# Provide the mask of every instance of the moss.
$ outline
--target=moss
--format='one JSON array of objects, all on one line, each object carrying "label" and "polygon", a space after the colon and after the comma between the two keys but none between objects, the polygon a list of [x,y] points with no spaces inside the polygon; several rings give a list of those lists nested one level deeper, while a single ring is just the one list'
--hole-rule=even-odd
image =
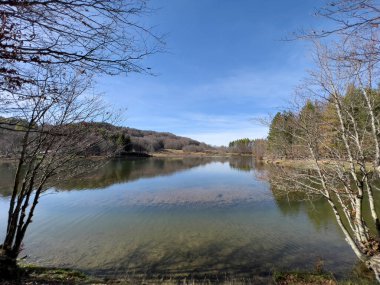
[{"label": "moss", "polygon": [[22,275],[21,281],[25,283],[36,284],[96,284],[103,283],[102,280],[92,277],[88,276],[80,271],[70,269],[56,268],[48,268],[40,267],[27,264],[29,265],[21,265],[20,268]]},{"label": "moss", "polygon": [[275,283],[279,285],[297,284],[301,285],[312,284],[326,284],[333,285],[338,284],[337,282],[331,274],[320,273],[298,272],[288,272],[284,273],[280,272],[275,272],[273,276]]}]

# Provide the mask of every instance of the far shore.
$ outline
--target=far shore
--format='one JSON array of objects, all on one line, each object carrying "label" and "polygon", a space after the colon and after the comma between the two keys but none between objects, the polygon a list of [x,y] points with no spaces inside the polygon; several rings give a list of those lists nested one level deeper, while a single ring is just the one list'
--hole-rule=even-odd
[{"label": "far shore", "polygon": [[[220,152],[211,150],[202,152],[192,152],[180,150],[172,149],[165,149],[150,153],[126,153],[122,155],[116,156],[110,158],[147,158],[151,157],[156,158],[185,158],[194,157],[192,158],[201,157],[222,157],[229,158],[227,157],[237,156],[250,157],[255,158],[253,154],[246,153],[242,153]],[[264,157],[263,159],[259,159],[258,161],[268,165],[273,165],[279,167],[293,168],[300,169],[316,169],[315,161],[308,159],[302,159],[272,158]],[[15,157],[8,157],[0,156],[0,163],[15,163],[18,159]],[[317,162],[323,166],[332,166],[338,162],[331,160],[324,159]],[[101,156],[91,156],[86,158],[97,160],[106,158],[106,156],[99,155]],[[366,165],[367,168],[372,170],[373,166],[371,162],[367,162]],[[345,161],[340,162],[349,167],[349,162]]]},{"label": "far shore", "polygon": [[220,153],[215,151],[195,152],[190,152],[181,150],[169,149],[166,149],[162,150],[151,153],[151,156],[156,157],[207,157],[227,157],[231,155],[232,154],[226,153]]},{"label": "far shore", "polygon": [[[121,155],[117,155],[111,158],[140,158],[155,157],[162,158],[169,157],[167,158],[175,157],[179,158],[184,157],[226,157],[238,155],[247,156],[251,156],[250,154],[226,153],[222,153],[214,151],[196,152],[192,152],[180,150],[170,149],[166,149],[158,151],[151,153],[137,153],[139,152],[126,153]],[[14,162],[19,159],[16,157],[10,157],[0,156],[0,162]],[[109,158],[111,157],[100,155],[98,156],[93,156],[85,157],[91,159],[96,159]]]}]

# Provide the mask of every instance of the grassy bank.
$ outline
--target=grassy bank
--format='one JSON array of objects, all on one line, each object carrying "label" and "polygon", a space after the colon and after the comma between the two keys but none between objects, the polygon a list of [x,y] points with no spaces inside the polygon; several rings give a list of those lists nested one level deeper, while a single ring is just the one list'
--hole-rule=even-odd
[{"label": "grassy bank", "polygon": [[208,157],[228,157],[233,156],[252,157],[253,159],[253,155],[249,153],[226,152],[225,152],[214,150],[209,150],[202,152],[195,152],[179,150],[171,149],[162,149],[164,150],[157,151],[152,153],[151,155],[155,157],[203,157],[201,156]]},{"label": "grassy bank", "polygon": [[263,162],[270,165],[274,165],[284,167],[288,167],[300,169],[314,169],[315,167],[315,162],[311,160],[299,160],[281,159],[264,159]]},{"label": "grassy bank", "polygon": [[195,152],[190,152],[181,150],[169,149],[165,149],[152,153],[153,158],[154,157],[164,157],[162,158],[169,157],[225,157],[229,156],[229,154],[221,153],[215,151]]},{"label": "grassy bank", "polygon": [[[274,165],[278,166],[285,167],[300,169],[314,169],[316,168],[315,161],[310,159],[301,160],[301,159],[297,160],[285,159],[270,159],[264,158],[263,162],[270,165]],[[337,163],[336,161],[328,160],[319,160],[318,163],[327,167],[329,166],[333,166]],[[349,162],[345,161],[339,161],[339,163],[343,165],[348,169],[349,167]],[[366,167],[371,170],[373,169],[373,164],[369,162],[367,164],[366,162]],[[359,167],[356,163],[355,167],[359,170]]]}]

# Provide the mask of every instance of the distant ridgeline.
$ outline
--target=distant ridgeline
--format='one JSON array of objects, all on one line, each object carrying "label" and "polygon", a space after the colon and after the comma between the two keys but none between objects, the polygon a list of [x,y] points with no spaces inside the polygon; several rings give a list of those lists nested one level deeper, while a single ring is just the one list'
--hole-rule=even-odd
[{"label": "distant ridgeline", "polygon": [[234,140],[229,143],[229,152],[245,154],[253,154],[257,159],[261,159],[265,156],[267,145],[267,140],[265,139],[255,139],[251,140],[248,138],[244,138],[242,139]]},{"label": "distant ridgeline", "polygon": [[[115,126],[107,123],[83,122],[88,130],[88,136],[96,136],[100,138],[98,143],[91,147],[88,151],[88,155],[98,156],[99,155],[107,155],[111,152],[116,152],[116,154],[127,154],[132,153],[139,154],[150,153],[166,149],[182,150],[186,152],[200,152],[215,149],[208,145],[189,138],[177,136],[171,133],[163,132],[147,131],[124,127]],[[22,130],[23,126],[26,122],[12,118],[4,118],[0,117],[0,156],[5,157],[11,157],[18,153],[21,143],[23,134]]]}]

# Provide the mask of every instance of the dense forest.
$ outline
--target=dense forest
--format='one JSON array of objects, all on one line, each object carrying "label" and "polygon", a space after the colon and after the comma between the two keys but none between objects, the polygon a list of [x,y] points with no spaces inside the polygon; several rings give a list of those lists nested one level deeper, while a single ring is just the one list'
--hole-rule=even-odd
[{"label": "dense forest", "polygon": [[[258,159],[268,158],[271,159],[313,159],[310,153],[308,142],[312,141],[317,159],[335,159],[336,152],[340,151],[344,152],[344,142],[341,137],[341,130],[339,118],[332,97],[325,101],[308,99],[301,103],[298,101],[293,107],[278,113],[269,121],[269,133],[267,139],[254,139],[244,138],[235,140],[230,142],[228,148],[228,152],[242,154],[251,154]],[[362,91],[351,84],[347,89],[345,94],[341,95],[342,109],[347,111],[342,114],[343,124],[348,128],[348,132],[358,130],[357,137],[363,147],[363,156],[364,160],[371,161],[376,151],[371,133],[371,120],[370,115],[365,107],[366,101]],[[373,104],[374,116],[379,124],[380,112],[380,89],[371,89],[368,93]],[[376,135],[380,140],[380,132]]]},{"label": "dense forest", "polygon": [[260,160],[264,158],[266,152],[267,146],[267,140],[265,139],[254,139],[252,140],[248,138],[244,138],[242,139],[238,139],[230,142],[228,148],[228,152],[232,153],[243,154],[250,154],[254,156],[255,158]]},{"label": "dense forest", "polygon": [[[370,161],[374,157],[376,151],[371,126],[371,118],[370,114],[366,108],[366,98],[361,90],[350,84],[347,89],[345,94],[340,96],[341,107],[343,111],[339,116],[333,102],[333,98],[324,101],[318,100],[313,101],[309,99],[298,107],[293,109],[277,113],[271,121],[269,131],[268,139],[267,156],[271,158],[292,159],[312,159],[309,149],[311,146],[315,151],[316,159],[335,159],[337,152],[342,153],[342,160],[347,159],[344,142],[342,139],[342,128],[340,124],[343,124],[346,134],[352,134],[352,139],[360,144],[363,150],[356,150],[352,157],[359,155],[361,160]],[[373,111],[378,125],[380,116],[380,89],[373,89],[366,91],[370,99],[373,103]],[[380,134],[376,133],[377,136],[380,140]],[[308,142],[312,142],[312,147]],[[349,144],[355,144],[348,141]]]}]

